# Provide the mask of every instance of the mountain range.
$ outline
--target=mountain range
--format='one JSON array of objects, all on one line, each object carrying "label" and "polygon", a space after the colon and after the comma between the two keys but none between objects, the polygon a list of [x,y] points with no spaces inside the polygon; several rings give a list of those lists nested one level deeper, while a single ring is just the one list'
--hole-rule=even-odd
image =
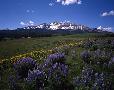
[{"label": "mountain range", "polygon": [[73,34],[86,33],[104,33],[102,34],[112,33],[104,30],[102,29],[104,28],[99,29],[101,28],[91,28],[85,25],[77,24],[67,21],[68,22],[58,22],[48,23],[50,24],[45,23],[37,25],[33,25],[24,27],[22,28],[18,28],[14,30],[0,30],[0,39],[3,38],[1,39],[6,38],[19,38],[26,37],[24,38],[29,37],[44,37],[56,35],[69,35]]}]

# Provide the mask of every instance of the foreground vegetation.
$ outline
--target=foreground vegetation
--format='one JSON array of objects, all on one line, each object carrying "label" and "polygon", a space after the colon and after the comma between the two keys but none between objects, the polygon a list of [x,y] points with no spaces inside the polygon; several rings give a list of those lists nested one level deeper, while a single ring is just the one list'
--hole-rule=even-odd
[{"label": "foreground vegetation", "polygon": [[101,37],[103,36],[96,37],[96,35],[85,34],[83,35],[79,35],[57,36],[52,37],[34,38],[28,38],[11,40],[3,41],[0,42],[0,64],[0,89],[3,90],[113,90],[114,88],[114,38],[112,37]]}]

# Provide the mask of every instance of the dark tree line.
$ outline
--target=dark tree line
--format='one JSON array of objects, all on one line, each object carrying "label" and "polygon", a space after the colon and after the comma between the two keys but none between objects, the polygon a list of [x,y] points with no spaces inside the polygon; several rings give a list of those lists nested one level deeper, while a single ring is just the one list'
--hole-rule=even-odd
[{"label": "dark tree line", "polygon": [[59,35],[73,34],[78,33],[83,33],[83,31],[79,30],[72,31],[70,30],[54,30],[40,29],[29,29],[31,30],[25,29],[17,29],[15,30],[0,30],[0,38],[6,38],[4,37],[11,38],[15,38],[28,37],[45,37],[43,36],[47,37],[45,36]]},{"label": "dark tree line", "polygon": [[[76,34],[79,33],[77,34],[82,33],[89,33],[87,32],[92,33],[98,33],[98,32],[90,30],[60,30],[62,29],[55,30],[41,29],[28,29],[30,30],[26,29],[23,29],[19,28],[21,29],[11,30],[0,30],[0,40],[4,39],[5,38],[19,38],[26,37],[24,38],[31,37],[49,37],[57,35],[65,35]],[[105,32],[103,33],[105,33],[104,36],[108,36],[106,35],[110,36],[114,36],[114,34],[109,33]]]}]

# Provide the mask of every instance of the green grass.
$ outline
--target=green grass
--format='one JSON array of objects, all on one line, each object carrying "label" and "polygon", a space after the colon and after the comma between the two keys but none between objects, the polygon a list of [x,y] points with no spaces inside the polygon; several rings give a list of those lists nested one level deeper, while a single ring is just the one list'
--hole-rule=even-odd
[{"label": "green grass", "polygon": [[[42,49],[48,49],[55,48],[57,45],[58,41],[64,42],[68,41],[67,42],[74,40],[79,41],[81,40],[84,41],[88,39],[88,38],[92,39],[97,38],[96,36],[98,35],[94,34],[77,34],[75,35],[58,36],[49,37],[33,38],[16,39],[12,40],[2,41],[0,43],[0,59],[4,59],[7,58],[21,54],[33,51],[33,50]],[[78,47],[71,47],[68,51],[68,55],[66,55],[66,64],[68,64],[69,68],[69,75],[68,77],[69,81],[72,81],[72,78],[80,75],[81,73],[82,68],[85,66],[83,61],[80,57],[80,53],[84,50],[85,50],[85,48],[77,46]],[[3,67],[3,72],[2,72],[4,76],[2,77],[2,81],[0,81],[0,87],[4,88],[2,89],[4,90],[8,90],[8,84],[7,86],[8,82],[7,79],[9,75],[15,75],[15,73],[12,67],[12,64],[8,62],[7,61],[5,65],[7,66],[5,69]],[[105,71],[107,70],[104,70],[97,65],[98,66],[93,65],[92,68],[95,68],[95,70],[100,72]],[[71,53],[72,50],[76,51],[75,58],[72,58]],[[101,37],[97,39],[110,39],[110,38],[112,39],[113,37]],[[23,87],[26,87],[24,86],[25,84],[23,83],[18,84]],[[4,65],[2,66],[1,64],[1,67],[5,66]],[[81,90],[81,89],[82,88],[78,89]],[[25,90],[24,88],[23,90]],[[88,90],[87,88],[86,90]]]},{"label": "green grass", "polygon": [[[80,34],[72,35],[60,36],[46,37],[30,38],[12,39],[14,40],[12,40],[0,41],[0,59],[4,59],[7,58],[21,54],[33,51],[34,50],[41,49],[39,48],[46,49],[54,47],[56,42],[60,40],[62,41],[67,40],[84,40],[88,38],[95,38],[99,35],[98,34],[92,33],[91,34],[87,33],[85,34]],[[108,36],[107,38],[109,38]]]},{"label": "green grass", "polygon": [[76,39],[76,40],[80,39],[84,39],[83,35],[68,35],[66,36],[57,36],[49,37],[35,38],[26,38],[18,39],[3,41],[0,42],[0,57],[1,59],[8,58],[12,56],[13,56],[29,52],[33,50],[34,50],[38,49],[43,48],[45,49],[54,47],[54,45],[57,41],[62,40],[70,40],[74,39],[72,40]]}]

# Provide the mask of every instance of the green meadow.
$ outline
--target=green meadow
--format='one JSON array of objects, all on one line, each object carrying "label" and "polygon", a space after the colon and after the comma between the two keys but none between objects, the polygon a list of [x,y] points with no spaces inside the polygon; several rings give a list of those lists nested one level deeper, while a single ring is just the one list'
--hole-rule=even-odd
[{"label": "green meadow", "polygon": [[[80,34],[72,35],[58,36],[46,37],[30,38],[10,39],[4,41],[0,41],[0,58],[1,62],[0,67],[0,90],[113,90],[114,88],[114,74],[113,70],[114,70],[112,59],[114,59],[114,37],[106,36],[98,34],[93,34],[95,33],[90,34],[86,33],[88,34]],[[64,53],[65,57],[64,63],[69,66],[68,67],[68,71],[67,76],[61,79],[61,83],[64,83],[64,87],[63,87],[59,84],[55,85],[56,81],[51,82],[51,80],[55,80],[54,77],[50,80],[49,78],[47,85],[45,83],[43,87],[40,87],[43,89],[36,89],[36,83],[32,82],[32,84],[28,84],[25,78],[29,78],[28,77],[17,79],[16,72],[13,66],[13,64],[20,60],[21,58],[25,58],[29,57],[33,59],[37,62],[37,66],[41,64],[43,64],[50,54],[54,54],[56,53]],[[8,81],[10,76],[12,76],[15,83],[13,81],[13,85],[12,87],[12,82]],[[103,79],[104,80],[100,82],[100,75],[101,75]],[[109,68],[109,62],[112,62]],[[77,77],[79,78],[79,82],[77,82]],[[98,74],[98,77],[96,77],[96,74]],[[99,82],[96,82],[98,78]],[[92,78],[91,80],[88,78]],[[14,57],[13,58],[13,59],[10,58]],[[45,72],[45,67],[44,70]],[[89,76],[87,75],[90,74]]]}]

